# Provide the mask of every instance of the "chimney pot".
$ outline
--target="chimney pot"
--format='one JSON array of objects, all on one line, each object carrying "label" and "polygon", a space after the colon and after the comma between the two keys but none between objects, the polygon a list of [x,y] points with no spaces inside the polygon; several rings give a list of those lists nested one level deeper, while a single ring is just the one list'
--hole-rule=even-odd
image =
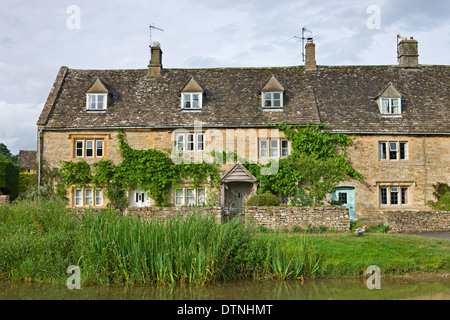
[{"label": "chimney pot", "polygon": [[307,38],[307,42],[305,46],[305,70],[308,71],[316,71],[317,69],[315,57],[315,43],[313,43],[313,38]]},{"label": "chimney pot", "polygon": [[418,42],[411,36],[409,41],[405,36],[398,44],[398,56],[399,66],[406,68],[419,68],[418,58],[419,54],[418,53]]},{"label": "chimney pot", "polygon": [[151,58],[149,66],[149,73],[151,77],[157,77],[161,76],[162,66],[162,51],[159,43],[158,42],[154,42],[152,47],[151,48]]}]

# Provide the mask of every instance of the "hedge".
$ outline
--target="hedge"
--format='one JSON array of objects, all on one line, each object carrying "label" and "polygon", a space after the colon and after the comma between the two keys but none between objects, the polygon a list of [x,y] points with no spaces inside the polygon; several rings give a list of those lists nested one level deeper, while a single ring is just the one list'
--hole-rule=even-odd
[{"label": "hedge", "polygon": [[2,193],[10,195],[10,201],[14,200],[18,196],[19,192],[19,180],[20,166],[14,164],[8,160],[0,160],[0,189]]}]

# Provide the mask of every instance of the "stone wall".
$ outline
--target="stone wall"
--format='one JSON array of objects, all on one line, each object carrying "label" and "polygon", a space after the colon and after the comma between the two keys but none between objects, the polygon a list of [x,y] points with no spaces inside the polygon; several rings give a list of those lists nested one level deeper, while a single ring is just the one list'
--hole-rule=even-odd
[{"label": "stone wall", "polygon": [[450,231],[450,211],[388,211],[385,212],[387,224],[390,228],[390,232],[398,233],[403,232],[403,233],[412,232],[433,232]]},{"label": "stone wall", "polygon": [[348,208],[344,207],[327,206],[325,207],[245,207],[244,217],[246,222],[249,222],[257,226],[265,226],[271,229],[285,229],[283,228],[292,229],[295,225],[302,229],[313,228],[318,228],[322,226],[339,231],[348,231],[350,226],[348,211]]},{"label": "stone wall", "polygon": [[149,221],[158,218],[160,219],[171,218],[178,216],[186,216],[193,212],[199,213],[202,215],[213,214],[215,217],[217,222],[220,223],[222,220],[222,211],[220,207],[129,207],[124,214],[133,217],[139,216],[144,218]]},{"label": "stone wall", "polygon": [[[322,226],[339,231],[345,231],[349,230],[349,220],[348,209],[344,207],[334,207],[331,206],[327,207],[246,207],[241,217],[247,222],[255,226],[265,226],[271,229],[283,229],[285,228],[292,229],[295,225],[302,229],[313,228],[318,228]],[[185,216],[194,211],[203,214],[213,213],[219,223],[227,220],[222,211],[222,207],[140,207],[130,207],[125,214],[133,217],[140,216],[148,220],[158,218],[163,219],[173,217],[180,215]]]},{"label": "stone wall", "polygon": [[6,203],[9,203],[10,201],[10,196],[8,195],[0,195],[0,206]]}]

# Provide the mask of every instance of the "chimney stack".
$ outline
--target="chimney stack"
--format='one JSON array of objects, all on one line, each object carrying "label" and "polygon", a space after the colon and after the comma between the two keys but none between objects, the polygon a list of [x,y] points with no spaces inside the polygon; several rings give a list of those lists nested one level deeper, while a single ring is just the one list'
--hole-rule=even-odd
[{"label": "chimney stack", "polygon": [[149,73],[151,77],[157,77],[161,76],[162,66],[162,51],[159,43],[158,42],[154,42],[152,47],[151,48],[151,58],[149,66]]},{"label": "chimney stack", "polygon": [[419,68],[418,57],[418,42],[411,37],[409,41],[405,36],[398,44],[398,58],[399,66],[406,68]]},{"label": "chimney stack", "polygon": [[305,46],[305,70],[308,71],[315,71],[317,70],[315,56],[315,45],[312,38],[307,38],[307,42]]}]

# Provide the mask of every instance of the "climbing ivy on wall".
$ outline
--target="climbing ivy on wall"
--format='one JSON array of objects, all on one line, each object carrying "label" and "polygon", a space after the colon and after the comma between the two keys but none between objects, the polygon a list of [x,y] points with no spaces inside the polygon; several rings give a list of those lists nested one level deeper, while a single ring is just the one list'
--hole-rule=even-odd
[{"label": "climbing ivy on wall", "polygon": [[115,165],[109,160],[101,160],[93,164],[92,167],[84,161],[63,161],[60,172],[64,180],[68,186],[75,185],[82,187],[92,183],[95,187],[103,186],[110,187],[112,193],[118,194],[117,186],[123,189],[137,188],[149,191],[149,196],[154,199],[157,206],[167,206],[167,201],[168,191],[171,186],[177,188],[177,182],[181,179],[188,180],[196,187],[209,179],[213,183],[218,183],[219,179],[217,174],[219,169],[217,165],[205,163],[204,161],[200,163],[189,163],[183,162],[178,164],[174,163],[168,154],[155,149],[136,150],[132,148],[127,144],[124,133],[120,130],[117,136],[119,141],[119,147],[123,160],[119,165]]},{"label": "climbing ivy on wall", "polygon": [[280,159],[277,164],[277,173],[268,175],[262,174],[262,167],[271,167],[275,163],[269,163],[265,165],[245,163],[246,168],[259,180],[258,194],[268,192],[283,195],[293,196],[306,189],[312,199],[321,200],[337,186],[339,182],[351,179],[363,179],[362,175],[355,170],[346,159],[346,149],[354,139],[344,134],[334,133],[326,130],[329,125],[320,125],[310,124],[306,126],[279,124],[275,124],[271,126],[283,132],[291,144],[291,152],[287,158]]}]

